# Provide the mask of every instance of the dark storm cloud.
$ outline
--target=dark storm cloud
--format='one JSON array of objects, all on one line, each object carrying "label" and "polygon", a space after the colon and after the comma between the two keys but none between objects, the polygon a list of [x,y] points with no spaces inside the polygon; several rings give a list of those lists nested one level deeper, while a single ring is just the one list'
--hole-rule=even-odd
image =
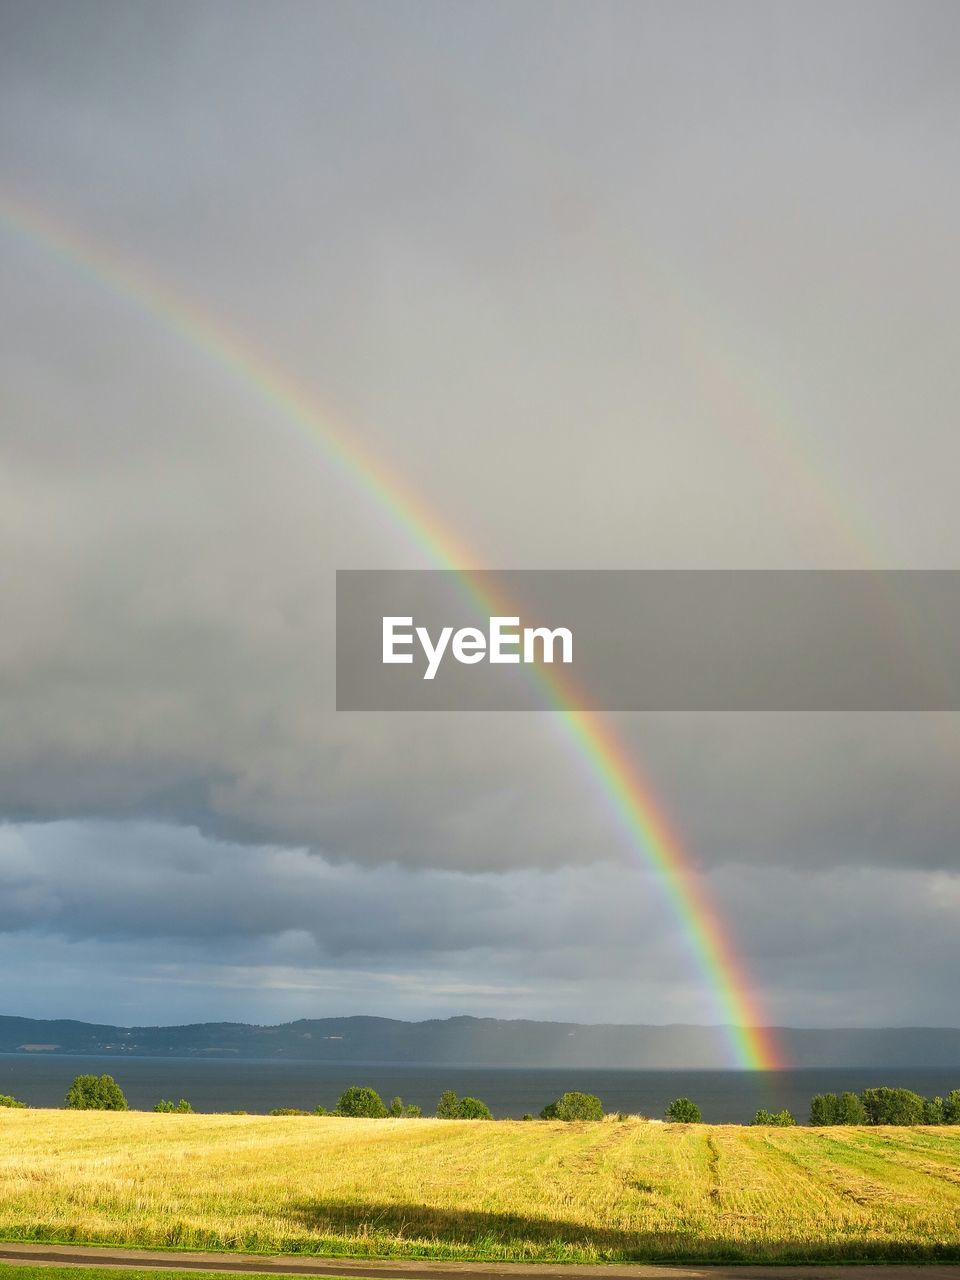
[{"label": "dark storm cloud", "polygon": [[[69,822],[0,828],[0,954],[25,974],[5,1012],[55,1012],[67,986],[79,987],[77,1015],[106,1021],[127,1009],[134,1020],[237,1015],[258,1020],[363,1011],[416,1017],[455,1012],[620,1021],[717,1020],[704,983],[655,876],[616,866],[480,874],[334,865],[303,850],[230,845],[206,840],[196,832],[159,824]],[[817,875],[760,867],[747,876],[726,870],[708,876],[706,886],[731,923],[770,1020],[826,1026],[955,1021],[950,975],[955,965],[955,915],[960,902],[960,878],[939,873],[839,869]]]},{"label": "dark storm cloud", "polygon": [[[43,2],[0,12],[0,149],[10,186],[210,307],[285,366],[470,545],[477,563],[508,567],[956,566],[957,366],[944,336],[958,328],[955,6],[620,5],[458,8],[441,5],[72,4]],[[484,973],[501,991],[529,972],[543,1011],[563,1003],[548,974],[566,971],[586,1010],[602,978],[576,936],[627,946],[615,899],[585,896],[595,865],[633,866],[615,815],[556,723],[542,716],[337,716],[333,711],[333,570],[424,565],[389,513],[252,385],[0,219],[2,310],[0,464],[0,814],[41,823],[78,817],[131,824],[70,828],[90,872],[86,884],[31,835],[25,874],[0,902],[6,928],[64,938],[59,955],[151,946],[257,945],[254,967],[313,965],[320,956],[422,956],[428,984],[443,948],[484,950]],[[784,1019],[822,1008],[831,955],[866,993],[883,951],[869,911],[839,905],[866,874],[869,901],[897,901],[904,945],[932,1003],[946,946],[934,905],[960,860],[958,717],[665,717],[620,717],[618,725],[730,914],[738,941],[784,995]],[[642,936],[652,973],[677,929],[649,917]],[[751,896],[757,884],[810,905],[806,921]],[[696,984],[680,980],[670,1006],[704,1013]],[[295,961],[270,958],[286,928],[299,936]],[[568,917],[564,893],[589,912],[581,930]],[[398,911],[373,910],[379,876]]]}]

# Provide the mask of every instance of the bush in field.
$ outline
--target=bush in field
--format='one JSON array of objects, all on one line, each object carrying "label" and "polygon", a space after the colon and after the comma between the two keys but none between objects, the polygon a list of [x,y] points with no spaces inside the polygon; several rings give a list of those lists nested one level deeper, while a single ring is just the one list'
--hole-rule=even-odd
[{"label": "bush in field", "polygon": [[810,1124],[814,1126],[839,1125],[863,1125],[868,1123],[867,1112],[860,1098],[852,1092],[845,1092],[838,1096],[832,1093],[816,1095],[811,1101],[810,1112]]},{"label": "bush in field", "polygon": [[177,1103],[173,1102],[172,1100],[160,1099],[153,1109],[155,1113],[192,1113],[194,1110],[190,1102],[182,1098]]},{"label": "bush in field", "polygon": [[480,1100],[469,1096],[461,1098],[452,1090],[445,1090],[439,1101],[436,1114],[439,1119],[473,1119],[492,1120],[493,1116],[488,1106]]},{"label": "bush in field", "polygon": [[466,1096],[460,1099],[457,1118],[473,1120],[492,1120],[493,1116],[487,1104],[477,1098]]},{"label": "bush in field", "polygon": [[668,1107],[665,1114],[668,1120],[680,1123],[700,1123],[702,1119],[700,1108],[696,1103],[684,1096],[673,1101]]},{"label": "bush in field", "polygon": [[397,1096],[392,1099],[389,1110],[390,1116],[394,1118],[417,1118],[421,1116],[421,1108],[415,1104],[404,1105],[402,1098]]},{"label": "bush in field", "polygon": [[452,1090],[447,1090],[440,1096],[436,1113],[437,1118],[446,1119],[454,1119],[459,1118],[459,1105],[460,1101],[457,1094]]},{"label": "bush in field", "polygon": [[275,1117],[288,1116],[306,1116],[312,1113],[305,1110],[296,1108],[273,1108],[268,1114]]},{"label": "bush in field", "polygon": [[924,1099],[921,1095],[904,1088],[877,1087],[865,1089],[859,1096],[851,1092],[817,1095],[811,1100],[810,1124],[815,1126],[834,1125],[899,1125],[960,1123],[960,1090],[953,1091],[945,1098]]},{"label": "bush in field", "polygon": [[923,1124],[928,1125],[941,1125],[945,1123],[945,1106],[944,1099],[940,1097],[935,1097],[932,1099],[925,1099],[923,1110]]},{"label": "bush in field", "polygon": [[829,1126],[839,1124],[839,1098],[835,1093],[816,1094],[811,1100],[809,1122],[814,1127]]},{"label": "bush in field", "polygon": [[944,1122],[948,1124],[960,1124],[960,1089],[954,1089],[949,1092],[944,1102]]},{"label": "bush in field", "polygon": [[98,1076],[90,1074],[76,1076],[66,1096],[65,1105],[67,1109],[87,1109],[120,1111],[128,1109],[128,1103],[121,1089],[112,1076],[105,1074]]},{"label": "bush in field", "polygon": [[775,1113],[765,1109],[759,1109],[756,1113],[753,1124],[757,1125],[781,1127],[790,1127],[796,1125],[796,1121],[790,1111],[785,1109]]},{"label": "bush in field", "polygon": [[603,1119],[604,1114],[601,1100],[596,1096],[576,1091],[564,1093],[559,1099],[545,1107],[540,1114],[542,1119],[554,1119],[567,1122],[578,1121],[598,1121]]},{"label": "bush in field", "polygon": [[329,1114],[326,1108],[319,1104],[315,1108],[311,1114],[315,1116],[325,1116]]},{"label": "bush in field", "polygon": [[867,1111],[860,1097],[853,1092],[845,1091],[840,1096],[838,1100],[838,1113],[839,1117],[836,1123],[849,1126],[863,1125],[868,1122]]},{"label": "bush in field", "polygon": [[0,1094],[0,1108],[26,1108],[27,1104],[9,1095],[4,1095]]},{"label": "bush in field", "polygon": [[340,1095],[335,1113],[340,1116],[367,1118],[386,1118],[389,1113],[378,1093],[372,1088],[360,1086],[351,1086]]},{"label": "bush in field", "polygon": [[924,1108],[924,1099],[913,1091],[903,1088],[878,1087],[863,1090],[860,1096],[867,1115],[867,1123],[875,1125],[915,1125],[923,1122]]}]

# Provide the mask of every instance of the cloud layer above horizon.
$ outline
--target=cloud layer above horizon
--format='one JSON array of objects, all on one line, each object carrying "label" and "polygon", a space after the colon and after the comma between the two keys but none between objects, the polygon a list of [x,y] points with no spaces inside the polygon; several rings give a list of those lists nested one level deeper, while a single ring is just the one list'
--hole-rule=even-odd
[{"label": "cloud layer above horizon", "polygon": [[[960,21],[953,5],[849,4],[839,9],[688,4],[454,8],[436,3],[373,5],[69,3],[47,0],[0,14],[0,148],[9,187],[219,313],[409,484],[485,565],[504,567],[957,567],[957,363],[959,182],[953,161]],[[162,1020],[228,1016],[266,1021],[327,1012],[478,1013],[642,1021],[715,1020],[656,884],[625,849],[614,815],[547,715],[337,715],[333,710],[333,570],[424,565],[383,508],[255,389],[1,220],[0,501],[4,618],[0,648],[0,952],[21,1012]],[[622,716],[617,719],[721,907],[776,1023],[953,1023],[960,880],[960,716]]]}]

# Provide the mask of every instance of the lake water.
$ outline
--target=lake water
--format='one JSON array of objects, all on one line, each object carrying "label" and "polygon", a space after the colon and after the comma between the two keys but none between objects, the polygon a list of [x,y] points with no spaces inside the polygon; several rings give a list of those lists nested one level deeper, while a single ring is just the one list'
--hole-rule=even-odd
[{"label": "lake water", "polygon": [[0,1093],[11,1094],[38,1108],[60,1106],[76,1073],[109,1073],[119,1081],[133,1109],[151,1109],[158,1098],[186,1098],[201,1112],[241,1110],[262,1114],[276,1107],[314,1108],[318,1103],[331,1109],[342,1091],[351,1084],[372,1085],[388,1103],[395,1094],[433,1114],[441,1092],[447,1088],[485,1100],[496,1117],[519,1117],[528,1112],[536,1115],[544,1105],[568,1089],[598,1094],[606,1109],[661,1117],[668,1103],[679,1095],[691,1097],[700,1105],[706,1122],[749,1122],[758,1108],[790,1109],[800,1122],[806,1121],[811,1096],[819,1092],[855,1091],[876,1084],[904,1086],[929,1097],[960,1087],[960,1069],[818,1069],[776,1072],[486,1068],[441,1065],[327,1064],[257,1060],[198,1060],[194,1058],[88,1057],[57,1055],[0,1054]]}]

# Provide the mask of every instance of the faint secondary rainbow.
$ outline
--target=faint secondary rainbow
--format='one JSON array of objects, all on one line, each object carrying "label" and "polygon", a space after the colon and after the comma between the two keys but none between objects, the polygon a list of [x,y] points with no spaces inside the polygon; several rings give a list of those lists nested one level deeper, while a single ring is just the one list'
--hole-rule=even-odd
[{"label": "faint secondary rainbow", "polygon": [[[321,445],[333,464],[386,510],[433,565],[459,573],[468,592],[482,605],[504,611],[504,604],[482,596],[470,574],[481,566],[465,544],[389,469],[352,434],[330,420],[283,371],[229,329],[222,320],[143,266],[71,227],[18,196],[0,192],[0,221],[7,229],[163,325],[244,384],[253,388],[263,400]],[[775,1069],[784,1065],[774,1034],[764,1022],[753,986],[716,909],[632,754],[606,717],[571,706],[572,691],[559,676],[541,667],[537,678],[573,744],[601,786],[635,854],[656,873],[728,1035],[734,1064],[747,1069]]]}]

